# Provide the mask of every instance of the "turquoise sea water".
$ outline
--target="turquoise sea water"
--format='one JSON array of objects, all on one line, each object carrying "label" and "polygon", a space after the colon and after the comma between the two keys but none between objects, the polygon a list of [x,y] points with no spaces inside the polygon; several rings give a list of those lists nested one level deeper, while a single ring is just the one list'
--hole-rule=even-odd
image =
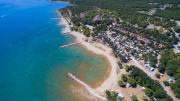
[{"label": "turquoise sea water", "polygon": [[69,83],[67,77],[67,73],[71,72],[88,83],[93,85],[95,81],[103,80],[104,72],[107,68],[104,58],[95,55],[90,53],[78,46],[67,48],[59,48],[60,45],[66,44],[73,41],[72,37],[59,32],[63,29],[58,25],[59,21],[50,19],[53,18],[58,17],[54,10],[65,7],[68,4],[64,3],[56,3],[48,2],[48,0],[1,0],[0,3],[0,101],[72,101],[77,101],[70,98],[73,96],[69,96],[69,91],[68,87]]}]

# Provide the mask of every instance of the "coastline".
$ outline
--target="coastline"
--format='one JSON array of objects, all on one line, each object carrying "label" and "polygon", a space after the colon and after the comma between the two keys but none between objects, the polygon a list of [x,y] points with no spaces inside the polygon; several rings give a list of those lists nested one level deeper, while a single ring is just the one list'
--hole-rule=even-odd
[{"label": "coastline", "polygon": [[96,92],[100,93],[101,94],[105,92],[107,90],[109,90],[115,86],[116,86],[116,83],[118,78],[117,69],[118,69],[117,60],[113,54],[112,49],[98,42],[88,42],[84,40],[88,38],[87,37],[83,35],[83,33],[72,31],[70,30],[70,26],[66,19],[62,16],[60,14],[60,25],[64,27],[62,32],[65,33],[67,33],[75,37],[75,42],[81,42],[80,45],[89,51],[93,52],[95,54],[104,56],[109,62],[110,64],[110,70],[109,75],[101,85],[95,88]]},{"label": "coastline", "polygon": [[[108,78],[111,71],[111,65],[109,61],[106,57],[102,55],[98,55],[89,50],[84,46],[82,45],[78,45],[78,47],[82,48],[85,52],[87,54],[95,57],[99,57],[102,58],[103,62],[104,60],[106,65],[104,65],[106,66],[102,68],[106,68],[102,71],[100,72],[103,72],[103,77],[102,75],[100,80],[95,80],[97,78],[93,79],[96,81],[95,82],[87,83],[93,88],[97,88],[98,87]],[[82,78],[80,75],[80,80]],[[86,74],[81,74],[84,75]]]}]

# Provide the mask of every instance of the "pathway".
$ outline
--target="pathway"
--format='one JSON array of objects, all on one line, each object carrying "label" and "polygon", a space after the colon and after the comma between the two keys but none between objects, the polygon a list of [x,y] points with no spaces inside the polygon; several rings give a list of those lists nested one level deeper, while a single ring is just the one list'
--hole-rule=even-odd
[{"label": "pathway", "polygon": [[65,45],[59,46],[62,48],[63,48],[74,45],[82,43],[82,41],[80,42],[76,42]]},{"label": "pathway", "polygon": [[104,101],[108,100],[106,98],[101,96],[95,92],[95,90],[85,83],[70,73],[68,73],[68,76],[72,78],[74,80],[80,84],[86,88],[84,89],[86,89],[94,96]]}]

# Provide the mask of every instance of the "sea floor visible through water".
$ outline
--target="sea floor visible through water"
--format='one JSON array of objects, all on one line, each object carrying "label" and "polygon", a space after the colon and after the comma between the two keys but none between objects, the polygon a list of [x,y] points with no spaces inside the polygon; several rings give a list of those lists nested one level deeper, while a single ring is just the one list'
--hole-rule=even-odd
[{"label": "sea floor visible through water", "polygon": [[73,42],[73,37],[69,35],[66,35],[61,32],[63,28],[59,24],[59,20],[52,20],[52,18],[57,18],[58,16],[55,11],[60,8],[64,8],[69,4],[65,3],[53,3],[46,0],[31,0],[27,1],[21,0],[2,0],[0,3],[0,15],[7,15],[0,19],[0,62],[0,101],[78,101],[81,99],[87,99],[84,96],[77,96],[77,93],[80,95],[82,94],[80,92],[74,93],[74,89],[72,89],[80,86],[68,78],[67,73],[69,72],[76,76],[85,82],[93,87],[100,85],[106,78],[110,70],[108,61],[105,57],[94,54],[79,45],[65,48],[61,48],[58,46]]},{"label": "sea floor visible through water", "polygon": [[[60,77],[59,84],[61,86],[59,92],[61,96],[66,95],[66,96],[69,101],[69,97],[71,99],[75,99],[78,101],[80,100],[85,101],[82,99],[86,99],[86,101],[90,100],[91,101],[92,101],[92,97],[94,100],[94,97],[88,93],[88,92],[83,86],[79,84],[75,81],[69,77],[68,77],[67,73],[71,73],[84,82],[90,86],[94,88],[98,87],[99,86],[103,83],[104,80],[106,80],[109,74],[110,70],[110,65],[107,59],[104,57],[100,55],[97,55],[88,50],[81,46],[74,46],[70,48],[77,50],[75,51],[82,54],[82,53],[86,56],[77,56],[76,60],[69,64],[69,68],[75,68],[63,71],[62,70],[62,68],[53,69],[50,75],[51,76],[55,76],[50,78],[56,78]],[[64,80],[61,78],[62,74],[64,75]],[[76,53],[74,52],[74,54],[78,54]],[[62,71],[63,73],[61,73]],[[55,79],[57,80],[59,79]],[[55,81],[57,82],[59,81]],[[82,95],[84,96],[81,96]]]}]

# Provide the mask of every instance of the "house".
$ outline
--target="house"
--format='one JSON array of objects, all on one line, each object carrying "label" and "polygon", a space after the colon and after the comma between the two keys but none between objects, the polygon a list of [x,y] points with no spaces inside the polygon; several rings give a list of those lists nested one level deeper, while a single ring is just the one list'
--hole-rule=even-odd
[{"label": "house", "polygon": [[103,20],[102,16],[98,15],[96,15],[93,19],[93,21],[102,21]]}]

